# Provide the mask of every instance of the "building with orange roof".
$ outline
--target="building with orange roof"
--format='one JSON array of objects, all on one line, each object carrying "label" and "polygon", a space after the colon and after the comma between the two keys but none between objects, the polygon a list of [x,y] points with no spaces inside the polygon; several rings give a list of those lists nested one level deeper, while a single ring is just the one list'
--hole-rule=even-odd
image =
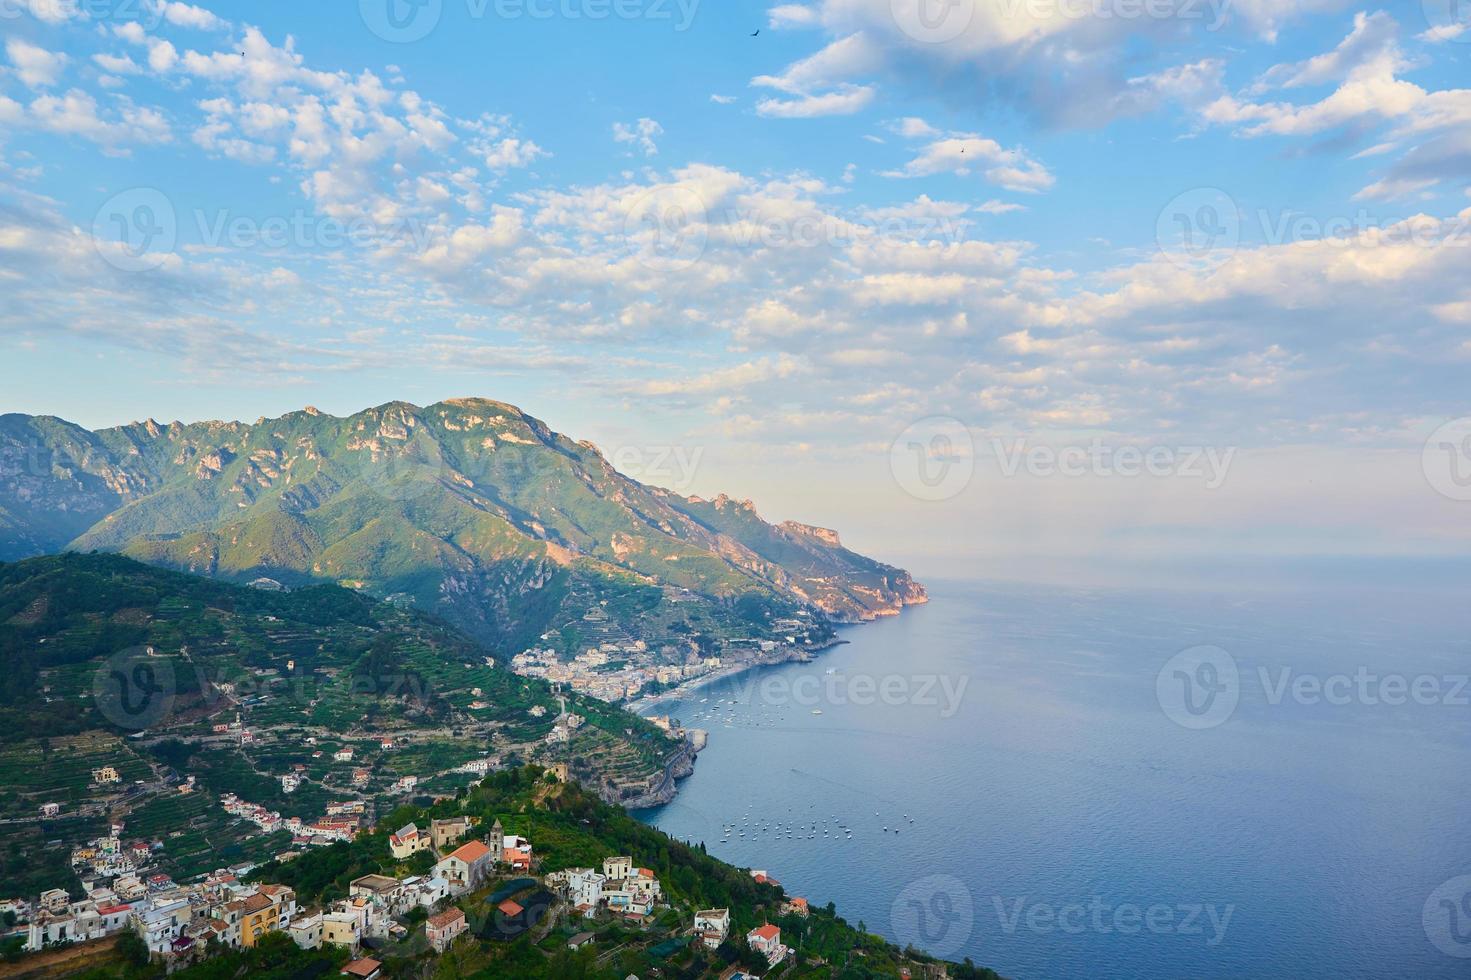
[{"label": "building with orange roof", "polygon": [[426,937],[436,951],[441,953],[453,943],[454,939],[467,930],[467,920],[462,910],[456,907],[429,917],[426,921]]},{"label": "building with orange roof", "polygon": [[781,943],[781,935],[779,927],[770,924],[766,924],[750,931],[747,935],[747,945],[752,949],[763,954],[767,959],[769,965],[774,966],[785,958],[789,949]]},{"label": "building with orange roof", "polygon": [[347,963],[341,970],[341,975],[353,977],[357,980],[376,980],[382,975],[381,962],[371,958],[362,958]]},{"label": "building with orange roof", "polygon": [[476,890],[483,884],[493,868],[494,858],[492,849],[483,842],[476,840],[462,845],[434,865],[434,874],[448,882],[450,894],[457,895]]}]

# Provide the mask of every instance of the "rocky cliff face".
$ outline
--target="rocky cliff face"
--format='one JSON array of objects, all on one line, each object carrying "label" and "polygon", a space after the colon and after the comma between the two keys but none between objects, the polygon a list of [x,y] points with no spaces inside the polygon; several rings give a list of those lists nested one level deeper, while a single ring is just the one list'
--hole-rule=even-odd
[{"label": "rocky cliff face", "polygon": [[589,443],[573,441],[511,405],[486,399],[458,399],[424,407],[394,401],[341,419],[311,408],[256,422],[145,423],[91,432],[61,420],[13,415],[0,417],[0,559],[70,548],[121,551],[150,562],[240,580],[266,575],[289,583],[336,580],[381,595],[402,594],[484,638],[510,644],[534,638],[561,606],[633,593],[663,596],[686,590],[714,607],[759,623],[812,606],[840,621],[864,621],[926,598],[907,572],[846,550],[835,531],[793,522],[767,524],[748,500],[688,498],[625,478]]}]

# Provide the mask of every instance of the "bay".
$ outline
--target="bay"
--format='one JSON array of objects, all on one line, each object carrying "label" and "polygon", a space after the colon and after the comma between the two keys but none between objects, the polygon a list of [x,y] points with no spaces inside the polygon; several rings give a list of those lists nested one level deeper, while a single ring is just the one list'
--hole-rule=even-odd
[{"label": "bay", "polygon": [[[841,631],[846,642],[815,660],[750,671],[649,709],[710,732],[709,744],[672,804],[642,813],[643,818],[740,866],[765,870],[788,889],[892,939],[953,959],[970,958],[1014,978],[1446,977],[1471,975],[1460,935],[1437,907],[1437,888],[1471,870],[1471,823],[1466,820],[1471,691],[1454,689],[1471,668],[1467,609],[1455,596],[1414,589],[1306,588],[1254,592],[1082,589],[963,582],[931,583],[932,601],[891,619]],[[1233,709],[1220,723],[1200,729],[1172,698],[1172,656],[1203,647],[1224,652],[1236,673]]]}]

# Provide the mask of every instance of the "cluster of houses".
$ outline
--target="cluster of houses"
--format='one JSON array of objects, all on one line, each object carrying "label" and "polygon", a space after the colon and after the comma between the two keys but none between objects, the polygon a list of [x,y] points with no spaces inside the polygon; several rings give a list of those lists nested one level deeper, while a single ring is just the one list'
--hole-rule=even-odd
[{"label": "cluster of houses", "polygon": [[655,906],[661,902],[661,886],[653,872],[646,868],[636,867],[629,856],[614,856],[604,859],[601,872],[591,868],[573,868],[547,875],[546,884],[558,891],[583,917],[593,918],[601,908],[640,923],[652,917]]},{"label": "cluster of houses", "polygon": [[705,674],[722,666],[720,658],[689,653],[684,664],[658,664],[642,640],[627,644],[607,643],[586,650],[565,664],[554,649],[533,647],[515,655],[511,662],[512,670],[519,675],[537,677],[568,685],[572,690],[592,696],[604,701],[615,702],[637,697],[646,686],[653,683],[667,685]]},{"label": "cluster of houses", "polygon": [[124,823],[114,822],[111,826],[109,835],[97,838],[72,849],[70,861],[73,868],[100,877],[109,878],[130,875],[151,864],[154,853],[163,849],[162,841],[133,840],[125,843],[121,836],[124,831]]},{"label": "cluster of houses", "polygon": [[43,892],[34,907],[16,908],[17,917],[25,919],[26,950],[38,950],[52,944],[98,939],[130,928],[138,933],[152,953],[175,959],[205,945],[212,939],[234,947],[253,946],[265,932],[285,927],[296,910],[295,894],[286,886],[243,884],[233,873],[221,870],[192,885],[180,886],[161,873],[144,880],[122,875],[107,888],[86,880],[87,893],[75,902],[63,888]]},{"label": "cluster of houses", "polygon": [[[249,868],[217,871],[197,883],[180,886],[161,873],[146,879],[123,873],[104,888],[89,876],[86,896],[77,902],[63,889],[48,890],[33,904],[15,899],[4,904],[22,922],[28,951],[54,944],[98,939],[129,928],[139,933],[152,953],[172,962],[199,954],[211,940],[236,948],[253,946],[266,932],[285,931],[301,948],[342,947],[356,957],[367,939],[401,939],[407,930],[396,920],[420,907],[430,912],[426,925],[427,942],[441,952],[469,927],[461,909],[434,910],[453,897],[476,890],[487,882],[498,865],[522,872],[531,870],[532,843],[519,835],[507,835],[497,819],[486,838],[464,841],[474,826],[470,817],[434,819],[424,831],[410,823],[389,838],[394,857],[404,858],[424,849],[443,854],[428,873],[397,878],[370,873],[351,882],[348,897],[323,908],[300,908],[290,887],[268,884],[245,884],[240,878]],[[115,825],[114,834],[77,851],[74,856],[94,861],[93,851],[118,847],[122,825]],[[256,815],[252,805],[227,794],[225,804],[233,812]],[[289,826],[273,813],[261,819]]]},{"label": "cluster of houses", "polygon": [[221,804],[227,812],[255,824],[266,834],[285,829],[293,833],[293,844],[319,846],[353,839],[360,827],[360,818],[365,806],[360,800],[330,804],[325,818],[309,823],[296,816],[283,818],[278,811],[270,811],[261,805],[248,802],[231,793],[221,795]]},{"label": "cluster of houses", "polygon": [[[301,948],[339,947],[355,958],[343,972],[366,978],[377,977],[381,963],[360,956],[371,940],[403,940],[408,930],[398,921],[417,909],[426,910],[425,941],[440,953],[470,928],[464,912],[446,902],[484,887],[498,868],[530,874],[534,861],[531,841],[506,832],[498,819],[483,838],[471,837],[476,822],[468,815],[430,820],[426,828],[410,822],[389,836],[390,852],[400,861],[426,851],[439,858],[426,873],[397,878],[373,873],[351,881],[347,897],[324,907],[302,908],[289,886],[243,882],[250,865],[216,871],[196,883],[180,886],[163,873],[145,877],[136,872],[152,848],[144,842],[122,843],[123,824],[114,824],[110,835],[73,850],[73,863],[96,871],[82,881],[87,894],[76,902],[63,888],[45,891],[34,904],[16,900],[0,903],[0,910],[14,912],[29,951],[59,943],[89,941],[129,929],[141,936],[150,952],[173,965],[201,956],[211,941],[233,948],[252,948],[269,932],[284,932]],[[606,857],[599,869],[581,866],[547,874],[543,882],[588,920],[604,911],[636,923],[648,922],[665,902],[657,875],[625,855]],[[699,942],[713,950],[728,940],[732,925],[729,908],[695,911],[692,931]],[[777,925],[764,924],[746,933],[746,943],[774,966],[791,954]],[[293,823],[227,793],[222,800],[227,809],[270,830]],[[807,916],[807,901],[792,897],[782,904],[781,914]],[[361,803],[334,804],[342,818],[361,814]],[[775,881],[760,870],[750,872],[756,880]],[[589,941],[593,934],[583,933],[573,941]]]}]

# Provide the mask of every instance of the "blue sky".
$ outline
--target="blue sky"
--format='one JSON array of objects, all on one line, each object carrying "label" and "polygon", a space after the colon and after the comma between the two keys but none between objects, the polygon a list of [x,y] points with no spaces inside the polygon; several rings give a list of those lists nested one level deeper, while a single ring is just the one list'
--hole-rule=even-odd
[{"label": "blue sky", "polygon": [[[422,403],[469,393],[503,398],[615,453],[634,475],[690,492],[752,495],[769,515],[838,525],[858,546],[964,567],[986,555],[1441,554],[1465,551],[1467,502],[1436,491],[1426,439],[1465,409],[1471,335],[1471,4],[1442,0],[1373,6],[1326,0],[826,0],[774,5],[664,0],[362,0],[361,4],[188,4],[155,0],[0,0],[0,330],[6,411],[57,414],[94,427],[139,418],[257,418],[312,404],[340,414],[398,397]],[[1175,464],[1136,478],[1091,459],[1077,475],[1006,457],[1014,446],[1159,448]],[[969,474],[960,489],[915,488],[902,449],[909,445]],[[1182,460],[1208,448],[1231,462],[1219,481],[1192,474]]]}]

